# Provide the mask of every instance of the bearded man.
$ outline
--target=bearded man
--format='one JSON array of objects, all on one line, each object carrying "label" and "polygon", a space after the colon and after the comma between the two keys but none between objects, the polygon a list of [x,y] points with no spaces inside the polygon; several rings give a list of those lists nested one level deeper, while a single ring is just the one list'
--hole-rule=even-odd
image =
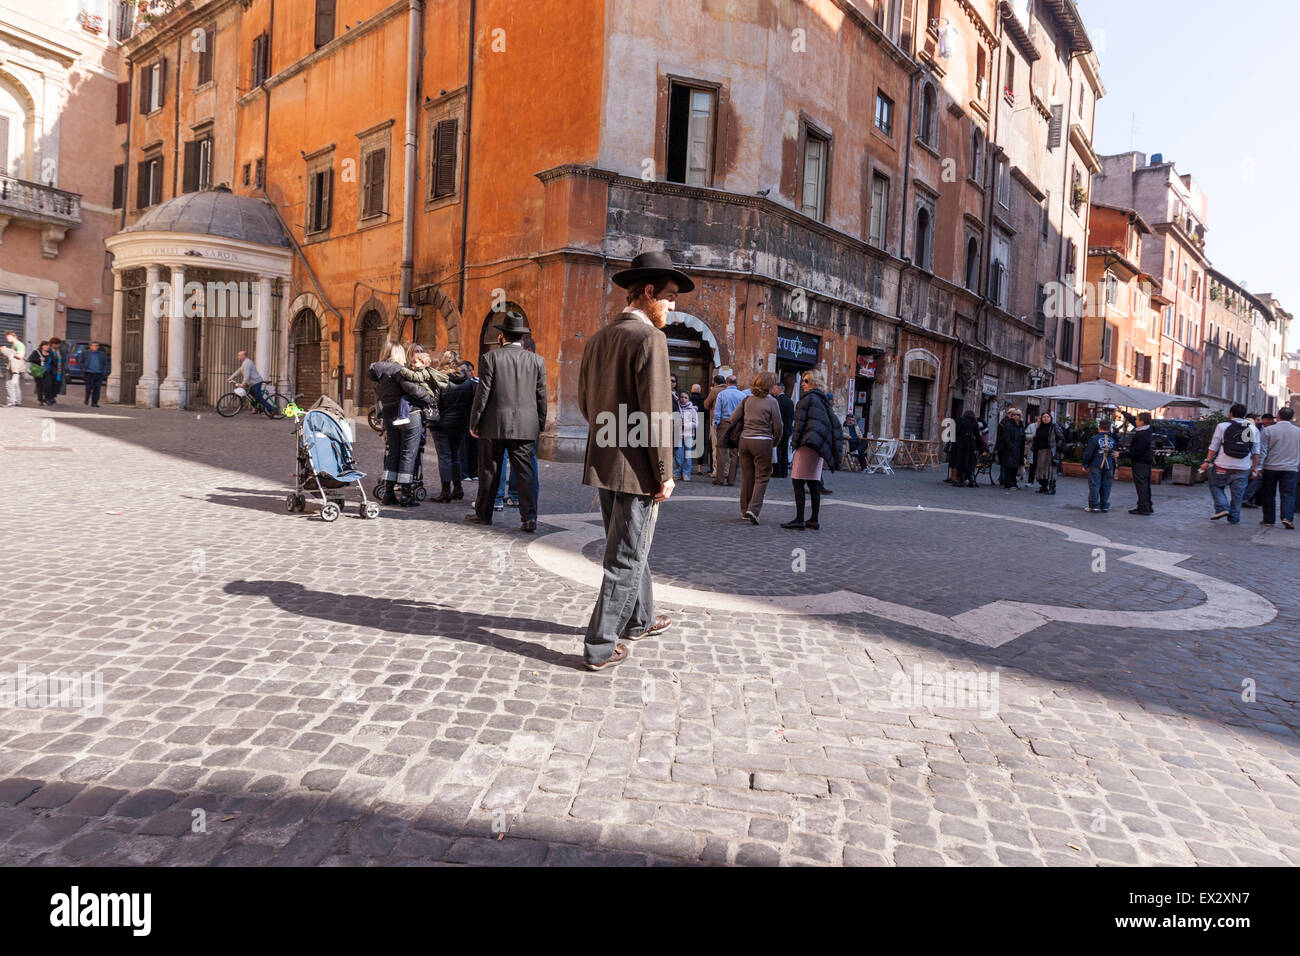
[{"label": "bearded man", "polygon": [[579,378],[579,407],[589,426],[583,482],[597,488],[606,537],[601,588],[585,635],[584,662],[588,670],[601,670],[625,661],[631,655],[627,643],[659,634],[671,626],[670,618],[654,615],[652,584],[648,561],[659,506],[674,490],[673,471],[672,395],[667,340],[662,330],[679,294],[694,290],[692,279],[676,269],[666,252],[641,253],[632,260],[631,267],[612,276],[614,283],[626,291],[627,307],[588,340],[583,354]]}]

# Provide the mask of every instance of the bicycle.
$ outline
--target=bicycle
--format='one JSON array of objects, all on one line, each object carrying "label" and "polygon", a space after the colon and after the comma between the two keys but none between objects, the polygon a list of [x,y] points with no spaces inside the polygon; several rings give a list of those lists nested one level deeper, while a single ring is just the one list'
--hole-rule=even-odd
[{"label": "bicycle", "polygon": [[[234,391],[225,394],[216,402],[216,411],[223,417],[233,417],[241,412],[246,406],[252,409],[254,415],[265,414],[273,421],[283,417],[284,410],[291,402],[277,393],[268,383],[263,390],[263,398],[275,411],[274,415],[266,412],[255,403],[246,389],[242,386],[236,387]],[[231,379],[230,384],[235,384]]]}]

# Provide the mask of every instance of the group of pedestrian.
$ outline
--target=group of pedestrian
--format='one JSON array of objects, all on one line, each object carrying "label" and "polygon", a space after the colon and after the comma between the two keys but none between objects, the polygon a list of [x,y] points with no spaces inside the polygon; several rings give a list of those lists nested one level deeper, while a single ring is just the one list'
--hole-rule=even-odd
[{"label": "group of pedestrian", "polygon": [[[66,394],[68,382],[68,347],[60,337],[54,337],[42,341],[29,352],[15,331],[7,330],[4,336],[4,344],[0,346],[0,358],[3,362],[3,373],[5,377],[5,407],[15,407],[23,404],[22,383],[24,376],[33,378],[38,405],[51,406],[56,405],[58,396]],[[107,353],[102,350],[99,342],[90,342],[80,357],[84,389],[83,404],[98,408],[103,384],[108,378],[110,367]]]},{"label": "group of pedestrian", "polygon": [[1216,426],[1205,459],[1198,470],[1207,475],[1214,508],[1211,520],[1227,519],[1230,524],[1240,524],[1242,503],[1252,482],[1258,482],[1256,506],[1262,509],[1261,525],[1274,526],[1280,498],[1281,526],[1294,531],[1296,485],[1300,464],[1300,428],[1294,424],[1294,409],[1283,406],[1276,418],[1271,415],[1258,424],[1247,413],[1246,407],[1239,403],[1230,407],[1230,420]]}]

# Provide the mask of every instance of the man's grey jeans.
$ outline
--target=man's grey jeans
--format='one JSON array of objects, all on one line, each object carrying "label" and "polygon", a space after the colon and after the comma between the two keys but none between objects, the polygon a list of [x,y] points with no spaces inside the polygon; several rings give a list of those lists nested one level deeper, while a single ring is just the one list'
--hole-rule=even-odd
[{"label": "man's grey jeans", "polygon": [[600,488],[599,497],[606,538],[603,562],[604,573],[599,593],[585,637],[584,658],[587,663],[600,664],[612,657],[619,639],[629,632],[635,633],[648,629],[654,619],[652,585],[648,559],[657,518],[658,506],[651,496],[622,493]]},{"label": "man's grey jeans", "polygon": [[6,400],[7,404],[16,405],[22,402],[21,382],[22,372],[10,372],[6,381]]}]

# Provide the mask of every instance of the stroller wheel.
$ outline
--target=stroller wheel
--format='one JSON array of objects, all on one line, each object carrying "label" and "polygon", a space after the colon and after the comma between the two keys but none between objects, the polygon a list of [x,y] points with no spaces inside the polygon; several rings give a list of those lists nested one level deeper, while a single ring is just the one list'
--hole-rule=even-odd
[{"label": "stroller wheel", "polygon": [[286,499],[286,508],[287,512],[292,513],[296,512],[298,509],[298,497],[294,494],[290,494]]},{"label": "stroller wheel", "polygon": [[379,507],[377,503],[368,501],[363,503],[360,508],[361,518],[372,519],[379,517],[380,511]]},{"label": "stroller wheel", "polygon": [[331,501],[326,503],[322,508],[321,513],[322,519],[327,522],[332,522],[338,519],[341,513],[337,504]]},{"label": "stroller wheel", "polygon": [[376,498],[381,498],[383,494],[384,486],[382,482],[375,485],[372,490],[372,496]]},{"label": "stroller wheel", "polygon": [[419,501],[424,501],[427,497],[426,489],[422,486],[415,488],[414,497]]}]

